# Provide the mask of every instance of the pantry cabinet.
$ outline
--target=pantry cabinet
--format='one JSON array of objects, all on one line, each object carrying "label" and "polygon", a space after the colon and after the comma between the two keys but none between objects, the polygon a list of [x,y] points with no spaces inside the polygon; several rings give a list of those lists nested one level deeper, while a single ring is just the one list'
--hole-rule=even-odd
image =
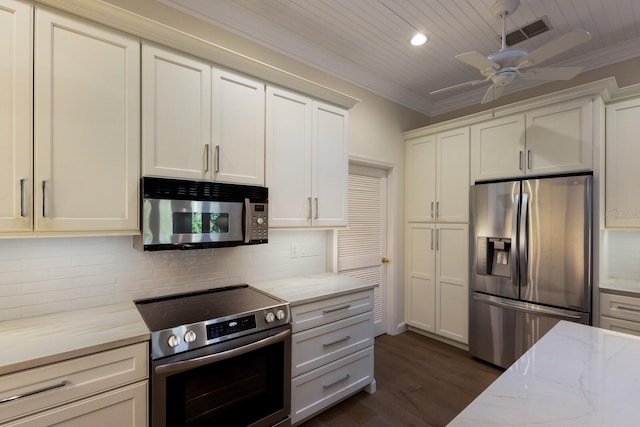
[{"label": "pantry cabinet", "polygon": [[593,170],[593,136],[594,108],[592,98],[588,97],[545,106],[522,113],[478,123],[471,126],[472,168],[472,181],[555,174]]},{"label": "pantry cabinet", "polygon": [[11,231],[32,231],[33,208],[32,136],[33,111],[32,102],[32,33],[32,7],[25,3],[12,0],[0,0],[0,70],[0,159],[0,232]]},{"label": "pantry cabinet", "polygon": [[347,225],[348,171],[348,111],[279,88],[267,87],[267,100],[266,184],[270,190],[269,219],[271,227],[330,227]]},{"label": "pantry cabinet", "polygon": [[607,227],[616,227],[633,228],[640,227],[640,196],[638,192],[638,182],[640,182],[640,168],[638,164],[640,157],[640,145],[638,141],[638,126],[640,122],[640,97],[612,104],[606,106],[606,157],[605,223]]},{"label": "pantry cabinet", "polygon": [[407,259],[406,263],[407,287],[407,324],[418,329],[439,335],[464,344],[468,344],[468,294],[469,290],[468,267],[468,224],[461,224],[408,223],[406,246]]},{"label": "pantry cabinet", "polygon": [[35,231],[126,231],[135,232],[138,228],[139,137],[140,49],[138,40],[129,36],[80,19],[38,8],[35,16],[34,73],[34,176],[28,187],[33,186],[34,216]]},{"label": "pantry cabinet", "polygon": [[425,136],[407,141],[406,148],[407,177],[406,181],[407,195],[407,219],[411,222],[467,222],[469,209],[469,130],[466,126],[462,128]]}]

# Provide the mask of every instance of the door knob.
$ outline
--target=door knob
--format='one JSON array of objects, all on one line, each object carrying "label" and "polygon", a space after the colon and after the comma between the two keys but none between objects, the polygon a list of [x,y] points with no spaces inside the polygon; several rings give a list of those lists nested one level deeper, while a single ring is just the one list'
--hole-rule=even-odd
[{"label": "door knob", "polygon": [[382,263],[386,263],[390,262],[390,259],[386,257],[382,257],[381,261]]}]

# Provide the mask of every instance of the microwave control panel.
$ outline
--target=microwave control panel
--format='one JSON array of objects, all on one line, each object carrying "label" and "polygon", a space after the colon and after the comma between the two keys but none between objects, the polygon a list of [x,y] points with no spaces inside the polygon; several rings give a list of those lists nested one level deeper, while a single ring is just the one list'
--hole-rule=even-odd
[{"label": "microwave control panel", "polygon": [[265,203],[251,203],[251,234],[250,239],[252,243],[266,243],[268,240],[268,205]]}]

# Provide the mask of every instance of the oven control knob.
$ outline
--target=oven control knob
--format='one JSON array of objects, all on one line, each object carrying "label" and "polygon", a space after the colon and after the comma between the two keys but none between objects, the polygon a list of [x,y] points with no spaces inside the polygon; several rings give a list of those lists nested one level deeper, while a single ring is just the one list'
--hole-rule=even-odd
[{"label": "oven control knob", "polygon": [[196,339],[196,334],[194,331],[190,330],[188,330],[184,335],[184,341],[188,343],[194,342]]},{"label": "oven control knob", "polygon": [[274,321],[275,319],[275,315],[271,312],[267,312],[265,315],[265,319],[267,323],[270,323]]},{"label": "oven control knob", "polygon": [[278,320],[282,320],[284,319],[286,315],[284,311],[282,309],[278,309],[276,312],[276,317]]},{"label": "oven control knob", "polygon": [[178,346],[180,343],[180,338],[177,336],[172,334],[168,339],[168,345],[173,348],[174,347]]}]

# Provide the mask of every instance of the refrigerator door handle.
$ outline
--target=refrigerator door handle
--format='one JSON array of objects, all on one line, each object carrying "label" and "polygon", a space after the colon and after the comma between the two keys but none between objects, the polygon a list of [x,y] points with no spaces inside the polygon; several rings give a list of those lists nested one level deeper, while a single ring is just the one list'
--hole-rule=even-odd
[{"label": "refrigerator door handle", "polygon": [[511,245],[510,255],[511,277],[513,286],[517,287],[519,285],[518,264],[518,252],[517,247],[518,219],[518,210],[520,198],[520,194],[514,194],[514,202],[512,208],[512,220],[511,241],[512,247]]},{"label": "refrigerator door handle", "polygon": [[521,196],[520,203],[519,242],[518,241],[519,248],[518,252],[519,252],[520,271],[522,276],[521,283],[521,287],[524,287],[528,285],[528,261],[529,235],[527,226],[528,222],[529,196],[527,193],[522,193]]},{"label": "refrigerator door handle", "polygon": [[583,317],[579,314],[566,310],[541,306],[521,301],[517,301],[509,300],[493,296],[483,294],[479,294],[474,292],[472,296],[473,301],[476,301],[502,308],[510,309],[522,312],[542,315],[580,320]]}]

